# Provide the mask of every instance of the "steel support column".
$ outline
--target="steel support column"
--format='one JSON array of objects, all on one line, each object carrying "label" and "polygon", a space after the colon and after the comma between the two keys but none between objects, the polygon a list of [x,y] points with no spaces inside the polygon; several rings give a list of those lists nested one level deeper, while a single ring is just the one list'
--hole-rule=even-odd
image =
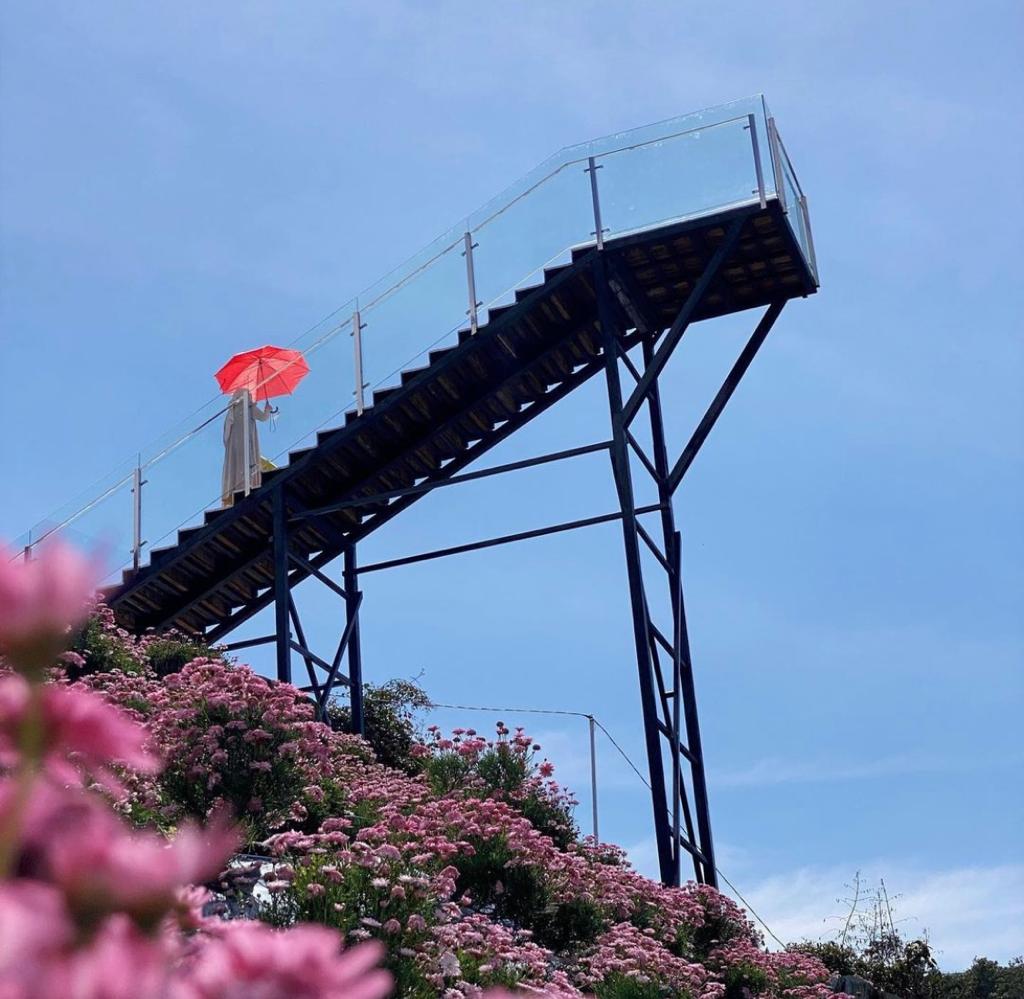
[{"label": "steel support column", "polygon": [[[682,742],[680,729],[681,715],[685,716],[687,731],[685,746],[688,752],[697,824],[698,841],[695,845],[702,857],[691,851],[696,880],[717,887],[717,881],[704,767],[686,623],[681,570],[681,535],[676,529],[669,476],[668,455],[658,379],[652,383],[647,400],[649,410],[655,482],[661,507],[662,534],[673,621],[673,696],[670,726],[674,743]],[[673,752],[672,803],[674,865],[674,884],[681,881],[681,840],[680,811],[686,800],[686,790],[681,773],[681,752]],[[643,343],[645,369],[654,357],[654,344],[649,340]]]},{"label": "steel support column", "polygon": [[277,488],[273,496],[273,549],[274,571],[275,637],[277,680],[291,684],[291,636],[289,614],[290,597],[288,551],[288,521],[283,488]]},{"label": "steel support column", "polygon": [[655,833],[661,878],[666,883],[673,883],[675,862],[673,846],[670,840],[663,762],[646,600],[644,589],[636,510],[628,450],[619,365],[618,332],[610,296],[604,257],[599,254],[594,262],[594,280],[598,303],[600,334],[605,363],[606,380],[612,427],[611,463],[622,516],[623,535],[642,711],[655,825]]},{"label": "steel support column", "polygon": [[352,731],[357,734],[364,734],[365,725],[361,659],[360,631],[358,617],[361,600],[361,594],[358,588],[356,553],[355,545],[351,544],[345,549],[344,556],[343,583],[346,594],[346,631],[348,635],[347,649],[348,653],[350,699]]}]

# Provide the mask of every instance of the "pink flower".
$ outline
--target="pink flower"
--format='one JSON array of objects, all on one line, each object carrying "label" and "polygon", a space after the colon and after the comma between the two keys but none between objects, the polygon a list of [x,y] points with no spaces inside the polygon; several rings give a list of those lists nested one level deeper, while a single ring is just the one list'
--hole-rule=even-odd
[{"label": "pink flower", "polygon": [[201,951],[189,977],[196,999],[366,999],[382,999],[390,993],[392,982],[388,973],[375,967],[383,954],[383,948],[374,942],[361,945],[339,954],[340,938],[336,932],[320,926],[303,925],[281,932],[258,923],[240,921],[223,924],[217,939]]},{"label": "pink flower", "polygon": [[42,685],[38,691],[37,716],[32,719],[32,697],[30,685],[24,677],[11,675],[0,680],[0,758],[14,756],[23,725],[28,721],[40,728],[43,759],[47,766],[65,780],[74,781],[74,770],[67,766],[68,755],[90,768],[98,768],[116,762],[143,772],[154,772],[158,766],[156,758],[144,749],[145,730],[96,694],[73,687],[51,684]]},{"label": "pink flower", "polygon": [[93,811],[82,822],[55,832],[47,853],[49,875],[65,892],[72,910],[81,918],[94,918],[96,914],[117,911],[127,912],[142,926],[153,926],[169,910],[177,906],[177,889],[194,882],[202,882],[216,875],[237,842],[237,833],[222,819],[215,819],[204,829],[190,825],[182,826],[172,843],[154,833],[131,833],[107,812]]},{"label": "pink flower", "polygon": [[[173,940],[142,933],[129,919],[118,914],[108,919],[88,945],[70,953],[61,961],[50,963],[49,985],[31,995],[87,997],[91,999],[163,999],[176,994],[168,989],[175,950]],[[189,991],[177,991],[179,999],[187,999]]]},{"label": "pink flower", "polygon": [[43,547],[31,561],[12,561],[13,555],[4,545],[0,545],[0,651],[16,667],[34,674],[52,664],[65,646],[68,630],[84,619],[88,611],[100,573],[99,561],[85,558],[69,546],[58,540]]},{"label": "pink flower", "polygon": [[[74,934],[60,893],[51,886],[25,879],[0,883],[0,982],[5,988],[11,987],[13,996],[30,995],[29,986],[42,977],[44,964],[71,941]],[[14,990],[15,982],[21,986],[21,991]],[[4,997],[9,993],[0,988]]]}]

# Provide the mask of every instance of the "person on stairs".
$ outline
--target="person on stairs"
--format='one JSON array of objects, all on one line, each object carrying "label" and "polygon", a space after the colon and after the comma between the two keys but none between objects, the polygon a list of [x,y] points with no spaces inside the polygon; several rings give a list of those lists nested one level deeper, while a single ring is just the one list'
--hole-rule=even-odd
[{"label": "person on stairs", "polygon": [[261,484],[262,470],[257,425],[257,421],[264,422],[279,411],[267,400],[262,410],[253,403],[249,390],[245,388],[233,391],[226,413],[223,434],[225,451],[222,475],[222,506],[232,507],[235,494],[244,492],[246,487],[246,434],[248,437],[248,481],[250,490],[256,488]]}]

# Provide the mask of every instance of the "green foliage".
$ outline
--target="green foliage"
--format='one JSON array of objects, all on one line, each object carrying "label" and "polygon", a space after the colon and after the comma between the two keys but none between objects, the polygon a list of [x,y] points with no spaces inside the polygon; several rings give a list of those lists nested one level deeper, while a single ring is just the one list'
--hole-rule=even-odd
[{"label": "green foliage", "polygon": [[539,832],[550,837],[559,848],[565,850],[578,839],[579,831],[567,806],[532,789],[517,801],[519,810]]},{"label": "green foliage", "polygon": [[793,945],[790,949],[814,956],[820,960],[830,972],[840,975],[850,975],[857,974],[859,957],[854,949],[837,941],[828,941],[819,943],[803,942]]},{"label": "green foliage", "polygon": [[[412,745],[418,740],[414,720],[415,712],[430,706],[430,699],[420,686],[412,680],[393,679],[379,686],[370,684],[364,685],[364,735],[380,763],[411,773],[418,772],[421,764],[411,756]],[[348,704],[335,702],[328,707],[328,721],[336,731],[351,732],[351,710]]]},{"label": "green foliage", "polygon": [[389,919],[397,919],[404,929],[387,937],[388,955],[384,963],[395,979],[395,994],[412,999],[433,999],[436,993],[425,980],[420,968],[409,954],[427,938],[428,930],[410,931],[407,926],[409,915],[421,915],[428,926],[435,921],[435,906],[429,898],[418,898],[411,893],[399,901],[391,897],[389,891],[373,884],[382,872],[355,865],[334,865],[328,855],[312,856],[304,863],[295,867],[293,880],[288,888],[273,893],[261,905],[260,917],[274,925],[287,926],[297,922],[316,922],[338,929],[346,936],[354,930],[365,931],[367,927],[379,926]]},{"label": "green foliage", "polygon": [[789,947],[818,958],[831,972],[840,975],[855,975],[868,981],[880,993],[890,993],[905,999],[1024,999],[1024,959],[1017,957],[1005,967],[985,958],[977,958],[971,968],[965,972],[944,973],[939,970],[927,939],[904,939],[893,916],[894,905],[882,881],[877,888],[866,887],[858,874],[850,886],[852,897],[844,900],[850,905],[850,913],[838,940],[821,943],[804,942]]},{"label": "green foliage", "polygon": [[737,925],[735,921],[723,914],[708,912],[702,925],[693,930],[688,941],[690,953],[681,955],[702,962],[706,961],[711,950],[742,935],[744,929]]},{"label": "green foliage", "polygon": [[481,754],[476,764],[476,772],[490,790],[501,792],[504,798],[521,790],[525,781],[532,771],[532,760],[524,754],[512,752],[507,743],[499,743]]},{"label": "green foliage", "polygon": [[82,657],[84,665],[68,665],[66,672],[71,680],[96,673],[118,670],[131,675],[137,675],[145,670],[145,661],[137,652],[133,644],[114,631],[100,617],[94,616],[88,619],[70,645],[70,651]]},{"label": "green foliage", "polygon": [[665,994],[657,982],[653,981],[642,982],[633,977],[621,974],[613,974],[604,979],[596,989],[595,994],[598,999],[659,999]]},{"label": "green foliage", "polygon": [[146,645],[145,655],[151,668],[158,678],[163,678],[179,671],[188,663],[199,657],[217,659],[221,658],[216,652],[212,652],[205,644],[188,639],[182,636],[169,635],[151,641]]},{"label": "green foliage", "polygon": [[606,927],[607,921],[600,906],[590,899],[577,898],[554,906],[550,906],[536,915],[532,928],[536,942],[557,951],[580,950],[592,944]]},{"label": "green foliage", "polygon": [[513,803],[521,814],[542,834],[550,837],[559,848],[566,849],[578,839],[578,830],[566,800],[552,796],[536,778],[532,754],[513,750],[507,742],[500,741],[476,756],[464,755],[457,750],[434,752],[422,759],[420,765],[434,794],[440,797],[459,790],[472,794],[496,797]]},{"label": "green foliage", "polygon": [[726,988],[724,999],[749,999],[764,992],[769,983],[768,975],[765,969],[746,962],[740,962],[734,965],[727,966],[725,970],[725,982]]},{"label": "green foliage", "polygon": [[443,753],[424,758],[421,762],[422,770],[434,795],[438,797],[442,797],[465,786],[474,772],[474,762],[456,753]]},{"label": "green foliage", "polygon": [[1024,958],[1016,957],[1005,966],[985,958],[976,958],[971,968],[963,972],[939,974],[931,999],[1022,999],[1024,995]]},{"label": "green foliage", "polygon": [[72,660],[65,663],[65,671],[71,680],[95,674],[119,671],[129,675],[138,675],[150,672],[161,679],[180,670],[186,664],[199,657],[223,662],[222,654],[210,650],[207,645],[175,632],[169,632],[160,636],[147,635],[137,639],[118,628],[109,609],[103,608],[100,612],[88,619],[70,645],[70,651],[81,657],[82,663]]}]

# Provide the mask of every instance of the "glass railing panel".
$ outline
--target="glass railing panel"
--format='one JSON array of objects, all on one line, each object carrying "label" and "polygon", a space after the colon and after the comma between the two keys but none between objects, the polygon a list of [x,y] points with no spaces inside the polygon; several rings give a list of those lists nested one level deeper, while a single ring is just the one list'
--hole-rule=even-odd
[{"label": "glass railing panel", "polygon": [[424,251],[358,296],[360,308],[365,406],[371,407],[374,388],[391,387],[400,383],[400,372],[427,364],[427,351],[456,343],[456,332],[467,323],[468,299],[466,265],[463,253],[463,229],[459,227],[437,239]]},{"label": "glass railing panel", "polygon": [[738,119],[746,121],[749,115],[754,115],[759,140],[764,146],[767,127],[765,105],[762,95],[756,95],[724,104],[600,137],[573,146],[565,147],[529,175],[524,181],[536,174],[544,176],[561,163],[590,156],[599,156],[622,149],[672,137],[685,132],[698,131]]},{"label": "glass railing panel", "polygon": [[133,521],[133,477],[131,464],[127,463],[35,525],[10,546],[16,551],[31,545],[33,555],[52,541],[59,539],[98,556],[104,569],[110,573],[104,581],[120,580],[119,570],[132,565]]},{"label": "glass railing panel", "polygon": [[723,123],[607,153],[596,158],[603,224],[607,236],[613,236],[755,201],[760,197],[748,119],[744,117]]},{"label": "glass railing panel", "polygon": [[595,227],[587,160],[567,164],[542,180],[518,201],[477,221],[473,220],[473,258],[477,299],[480,304],[480,324],[487,322],[487,309],[512,302],[517,288],[543,281],[543,267],[568,260],[572,246],[594,242]]},{"label": "glass railing panel", "polygon": [[152,456],[143,468],[142,511],[143,564],[148,564],[152,551],[176,544],[178,530],[183,527],[202,526],[204,511],[221,506],[221,477],[224,455],[224,428],[227,398],[222,397],[202,412],[204,419],[184,436]]},{"label": "glass railing panel", "polygon": [[777,146],[776,157],[782,177],[782,199],[790,226],[800,246],[803,255],[816,281],[817,276],[808,218],[806,212],[806,203],[794,170],[781,139],[777,137]]}]

